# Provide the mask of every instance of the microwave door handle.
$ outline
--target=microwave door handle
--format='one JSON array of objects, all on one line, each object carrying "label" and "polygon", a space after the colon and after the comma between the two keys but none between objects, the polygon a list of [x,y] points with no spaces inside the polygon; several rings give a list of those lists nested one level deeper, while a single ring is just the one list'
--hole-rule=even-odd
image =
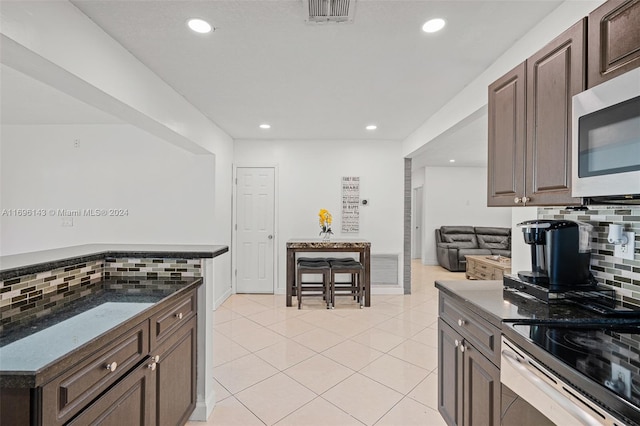
[{"label": "microwave door handle", "polygon": [[559,391],[540,378],[528,364],[524,363],[512,352],[507,350],[502,351],[503,358],[523,376],[538,388],[554,399],[559,405],[583,424],[590,426],[602,426],[602,423],[597,420],[586,412],[577,407],[574,402],[569,399]]}]

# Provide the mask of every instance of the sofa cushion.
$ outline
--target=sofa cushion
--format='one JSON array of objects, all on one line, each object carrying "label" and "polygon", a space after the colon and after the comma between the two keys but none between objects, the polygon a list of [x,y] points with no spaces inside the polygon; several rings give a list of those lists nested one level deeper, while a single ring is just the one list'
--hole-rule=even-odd
[{"label": "sofa cushion", "polygon": [[478,248],[478,244],[476,236],[473,234],[443,234],[443,240],[448,243],[456,243],[456,247],[461,248]]},{"label": "sofa cushion", "polygon": [[477,248],[478,244],[474,230],[474,228],[470,226],[441,226],[440,231],[442,240],[447,243],[455,243],[457,248]]},{"label": "sofa cushion", "polygon": [[499,249],[506,250],[510,249],[510,237],[503,235],[487,235],[477,234],[478,245],[480,248],[491,249]]},{"label": "sofa cushion", "polygon": [[495,235],[510,236],[511,234],[511,228],[499,227],[475,227],[475,233],[477,234],[488,235]]},{"label": "sofa cushion", "polygon": [[460,249],[458,252],[459,259],[460,263],[465,262],[466,262],[466,257],[464,256],[471,255],[491,255],[491,251],[487,249],[470,248],[468,249]]}]

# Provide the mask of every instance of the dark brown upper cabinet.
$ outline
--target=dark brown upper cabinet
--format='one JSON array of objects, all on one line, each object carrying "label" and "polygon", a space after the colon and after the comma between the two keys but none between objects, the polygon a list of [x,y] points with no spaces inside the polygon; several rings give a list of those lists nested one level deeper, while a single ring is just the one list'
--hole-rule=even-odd
[{"label": "dark brown upper cabinet", "polygon": [[571,198],[571,189],[572,97],[585,89],[585,68],[586,64],[585,45],[585,18],[564,32],[527,60],[527,114],[525,184],[524,196],[528,205],[574,205],[582,203],[580,198]]},{"label": "dark brown upper cabinet", "polygon": [[488,206],[553,205],[580,205],[581,199],[571,197],[571,97],[585,89],[585,30],[586,20],[582,20],[556,38],[522,64],[518,66],[489,86],[488,107]]},{"label": "dark brown upper cabinet", "polygon": [[589,56],[587,83],[589,88],[640,66],[640,0],[609,0],[589,14],[588,21],[588,34]]},{"label": "dark brown upper cabinet", "polygon": [[514,200],[522,197],[524,193],[526,117],[525,111],[526,105],[526,65],[522,63],[489,86],[488,103],[488,206],[514,206]]}]

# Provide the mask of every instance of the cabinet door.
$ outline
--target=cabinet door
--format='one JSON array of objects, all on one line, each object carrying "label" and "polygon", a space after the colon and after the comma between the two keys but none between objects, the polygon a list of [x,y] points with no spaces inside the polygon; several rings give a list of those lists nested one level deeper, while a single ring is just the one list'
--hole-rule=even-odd
[{"label": "cabinet door", "polygon": [[438,358],[438,410],[448,425],[462,425],[462,390],[461,392],[462,380],[461,374],[462,368],[462,362],[460,354],[458,350],[458,345],[462,341],[462,337],[457,333],[440,318],[438,321],[438,341],[439,345]]},{"label": "cabinet door", "polygon": [[464,345],[463,370],[463,395],[462,399],[463,403],[464,421],[464,426],[482,425],[480,426],[500,425],[501,411],[501,393],[500,370],[477,350],[465,341]]},{"label": "cabinet door", "polygon": [[156,401],[154,397],[156,374],[148,367],[148,363],[143,363],[130,373],[71,421],[68,425],[84,425],[121,426],[125,425],[138,426],[150,426],[155,424],[155,407]]},{"label": "cabinet door", "polygon": [[153,355],[158,355],[156,386],[157,404],[157,425],[184,425],[195,408],[196,400],[196,378],[197,354],[196,325],[197,317],[193,317],[165,340]]},{"label": "cabinet door", "polygon": [[531,205],[571,205],[580,204],[580,198],[571,198],[571,129],[572,97],[585,89],[585,19],[570,28],[527,60],[527,139],[525,192]]},{"label": "cabinet door", "polygon": [[525,140],[525,111],[526,105],[525,98],[526,90],[525,86],[526,70],[524,62],[489,86],[488,99],[488,193],[487,206],[510,206],[515,205],[514,198],[521,198],[524,194]]},{"label": "cabinet door", "polygon": [[640,0],[609,0],[591,13],[588,18],[588,29],[589,58],[587,82],[589,89],[607,80],[640,66]]}]

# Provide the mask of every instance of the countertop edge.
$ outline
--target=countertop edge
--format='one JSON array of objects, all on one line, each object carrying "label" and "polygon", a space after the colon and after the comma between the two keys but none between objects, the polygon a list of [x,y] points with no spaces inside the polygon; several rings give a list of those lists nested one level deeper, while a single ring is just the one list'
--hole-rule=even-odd
[{"label": "countertop edge", "polygon": [[[505,319],[488,310],[476,304],[471,300],[463,297],[454,290],[445,285],[446,280],[435,280],[435,287],[444,293],[448,296],[453,298],[462,303],[471,310],[471,311],[485,319],[493,325],[501,329]],[[502,281],[496,280],[489,280],[485,281],[472,281],[475,282],[480,282],[492,286],[500,287],[500,291],[503,288]],[[461,280],[457,281],[454,280],[450,282],[463,282],[467,283],[468,281]]]},{"label": "countertop edge", "polygon": [[215,258],[229,251],[229,247],[225,245],[219,245],[203,246],[202,249],[194,250],[182,250],[174,248],[168,244],[166,250],[160,249],[145,250],[135,249],[109,249],[93,251],[89,251],[85,254],[61,258],[8,269],[0,270],[0,280],[5,280],[22,276],[73,265],[76,264],[111,257],[125,257],[123,256],[138,257],[169,258],[200,259],[203,258]]}]

